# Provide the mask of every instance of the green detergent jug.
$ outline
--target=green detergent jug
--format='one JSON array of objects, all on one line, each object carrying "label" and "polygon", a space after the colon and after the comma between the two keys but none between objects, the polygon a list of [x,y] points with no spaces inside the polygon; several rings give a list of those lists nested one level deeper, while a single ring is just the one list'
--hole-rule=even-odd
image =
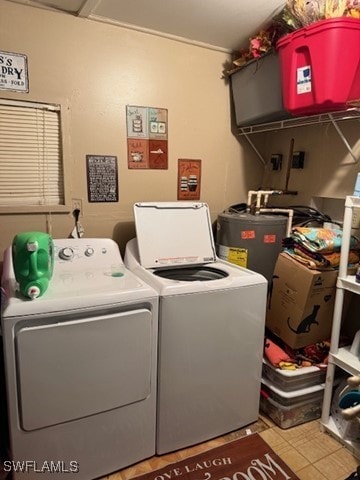
[{"label": "green detergent jug", "polygon": [[18,283],[20,292],[25,296],[34,299],[42,295],[47,289],[53,273],[54,261],[54,244],[51,236],[47,233],[34,231],[30,232],[19,233],[14,237],[12,245],[12,255],[15,278]]}]

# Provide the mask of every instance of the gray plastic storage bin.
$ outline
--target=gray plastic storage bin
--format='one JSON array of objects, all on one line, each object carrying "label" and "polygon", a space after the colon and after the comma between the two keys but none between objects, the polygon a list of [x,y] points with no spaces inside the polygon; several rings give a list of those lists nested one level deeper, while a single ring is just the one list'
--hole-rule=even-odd
[{"label": "gray plastic storage bin", "polygon": [[232,74],[230,77],[232,97],[234,105],[235,115],[235,121],[237,126],[243,126],[285,119],[291,116],[284,110],[282,98],[282,91],[279,60],[277,53],[271,53],[260,58],[252,60],[247,64]]}]

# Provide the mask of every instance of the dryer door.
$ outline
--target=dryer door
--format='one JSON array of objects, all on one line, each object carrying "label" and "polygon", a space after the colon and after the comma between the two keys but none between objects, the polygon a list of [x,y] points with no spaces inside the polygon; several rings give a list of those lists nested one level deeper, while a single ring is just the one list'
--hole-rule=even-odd
[{"label": "dryer door", "polygon": [[151,357],[157,353],[152,349],[152,313],[146,309],[138,309],[133,311],[95,317],[72,321],[20,328],[16,335],[16,352],[19,400],[20,421],[23,430],[32,430],[69,421],[113,409],[144,400],[150,393],[150,377]]}]

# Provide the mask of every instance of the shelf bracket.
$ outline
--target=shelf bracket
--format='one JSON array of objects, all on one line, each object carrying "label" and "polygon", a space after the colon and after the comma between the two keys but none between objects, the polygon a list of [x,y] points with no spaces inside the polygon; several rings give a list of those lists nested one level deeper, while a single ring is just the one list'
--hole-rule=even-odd
[{"label": "shelf bracket", "polygon": [[261,124],[239,127],[237,135],[245,137],[265,167],[266,163],[267,163],[250,138],[251,134],[270,132],[276,130],[280,130],[290,128],[299,127],[330,122],[334,127],[340,137],[355,163],[359,163],[350,145],[338,124],[338,121],[343,120],[351,120],[360,119],[360,106],[354,106],[344,111],[337,111],[328,113],[324,113],[312,116],[300,117],[293,117],[277,121]]},{"label": "shelf bracket", "polygon": [[337,123],[334,119],[332,114],[330,112],[329,117],[330,121],[336,130],[338,134],[343,142],[348,151],[352,157],[354,161],[354,163],[357,163],[358,161],[350,145],[344,135],[342,131]]},{"label": "shelf bracket", "polygon": [[247,133],[241,128],[240,130],[241,130],[242,135],[244,135],[246,139],[251,146],[254,151],[264,166],[266,165],[266,162],[261,154],[252,141]]}]

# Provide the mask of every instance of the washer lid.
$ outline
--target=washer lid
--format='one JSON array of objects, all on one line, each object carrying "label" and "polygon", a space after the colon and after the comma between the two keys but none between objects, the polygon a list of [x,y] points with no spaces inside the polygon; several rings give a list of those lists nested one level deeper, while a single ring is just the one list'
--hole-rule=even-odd
[{"label": "washer lid", "polygon": [[176,266],[214,262],[216,258],[215,247],[208,205],[204,203],[176,202],[168,202],[152,203],[147,202],[143,203],[135,203],[134,208],[135,222],[140,262],[144,268],[154,268],[168,266]]}]

